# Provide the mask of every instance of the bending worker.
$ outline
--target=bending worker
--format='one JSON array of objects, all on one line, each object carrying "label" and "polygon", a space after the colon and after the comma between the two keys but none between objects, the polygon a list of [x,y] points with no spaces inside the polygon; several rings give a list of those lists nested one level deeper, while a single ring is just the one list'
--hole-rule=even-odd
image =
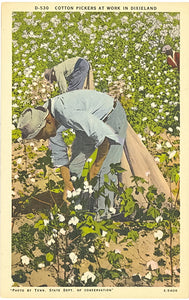
[{"label": "bending worker", "polygon": [[83,89],[83,88],[88,89],[94,89],[93,77],[92,68],[89,62],[83,58],[78,57],[74,57],[66,60],[57,65],[50,69],[46,69],[44,73],[45,78],[51,83],[55,82],[54,81],[58,83],[61,93],[63,93],[74,90]]},{"label": "bending worker", "polygon": [[[104,175],[108,174],[109,178],[116,183],[118,177],[114,174],[110,174],[110,163],[120,163],[123,150],[123,145],[126,135],[126,130],[127,124],[125,112],[120,103],[115,101],[112,97],[106,94],[92,90],[79,90],[56,96],[48,101],[48,108],[42,106],[35,108],[27,108],[20,116],[17,128],[21,129],[23,139],[46,139],[50,138],[50,147],[52,151],[52,160],[55,167],[60,167],[65,186],[63,199],[66,201],[67,190],[72,191],[73,187],[70,174],[80,177],[86,160],[89,158],[96,148],[98,148],[97,157],[89,172],[89,180],[93,179],[99,173],[99,187],[104,184]],[[72,156],[70,162],[68,158],[67,148],[62,137],[62,131],[72,128],[77,134],[72,146]],[[108,208],[105,204],[105,198],[101,195],[97,201],[97,211],[104,208],[104,213],[108,214]],[[111,203],[110,208],[114,205],[114,193],[106,190],[106,194],[109,198]]]},{"label": "bending worker", "polygon": [[178,70],[179,72],[180,68],[180,56],[179,52],[175,52],[170,45],[165,45],[162,49],[162,53],[167,55],[167,63],[173,68],[179,69]]}]

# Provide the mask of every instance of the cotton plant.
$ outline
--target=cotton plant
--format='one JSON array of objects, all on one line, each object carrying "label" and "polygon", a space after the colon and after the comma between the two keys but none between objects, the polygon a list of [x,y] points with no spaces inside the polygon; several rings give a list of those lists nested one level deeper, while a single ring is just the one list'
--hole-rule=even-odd
[{"label": "cotton plant", "polygon": [[[73,216],[74,210],[69,216],[68,213],[62,212],[60,210],[56,205],[51,211],[49,217],[45,215],[41,215],[43,220],[39,220],[35,225],[35,229],[36,227],[40,232],[44,232],[44,242],[49,251],[46,255],[46,265],[50,264],[54,264],[55,268],[57,272],[57,282],[62,282],[63,279],[65,285],[68,285],[75,282],[75,280],[70,280],[74,278],[71,274],[73,269],[71,265],[75,266],[81,260],[78,256],[78,249],[73,244],[69,247],[68,243],[68,239],[73,239],[72,235],[74,231],[79,220],[74,214]],[[64,279],[59,278],[60,267],[58,267],[62,257],[64,257],[63,264],[70,263],[70,267],[64,273]],[[77,268],[77,266],[73,268]]]},{"label": "cotton plant", "polygon": [[[114,251],[110,250],[110,242],[117,242],[119,237],[120,244],[125,243],[129,246],[136,242],[139,237],[139,232],[145,228],[149,231],[153,229],[154,243],[157,247],[153,253],[159,257],[163,256],[164,246],[170,248],[166,241],[171,242],[173,234],[171,227],[178,230],[178,210],[169,210],[165,208],[160,212],[162,198],[157,198],[154,202],[148,209],[143,211],[143,217],[140,210],[140,219],[144,218],[142,223],[137,222],[138,218],[137,214],[133,229],[132,227],[133,222],[126,222],[121,225],[110,220],[106,220],[99,222],[95,221],[91,214],[81,210],[80,204],[72,205],[67,209],[63,207],[54,206],[48,215],[44,214],[40,214],[40,219],[36,222],[34,227],[28,225],[23,228],[25,234],[30,231],[31,237],[27,234],[28,240],[22,249],[20,248],[22,255],[21,259],[23,267],[38,269],[45,268],[53,265],[57,273],[57,283],[64,286],[75,285],[87,286],[91,284],[96,286],[98,282],[102,282],[106,278],[117,278],[122,279],[127,278],[125,266],[125,258],[118,244]],[[152,260],[147,263],[147,270],[154,272],[152,278],[148,275],[146,279],[150,285],[153,280],[159,280],[156,271],[160,269],[163,260],[159,258],[159,261]],[[79,274],[79,267],[83,260],[87,260],[94,263],[93,267],[90,267],[86,274]],[[128,210],[132,203],[128,201],[131,189],[126,192],[124,211],[127,215],[131,214],[133,210]],[[109,269],[102,271],[99,259],[104,257],[105,253],[111,267]],[[43,252],[44,250],[46,254],[36,257],[31,253],[28,256],[29,243],[34,251],[36,246]],[[120,230],[125,230],[129,233],[121,240],[117,232]],[[173,253],[171,249],[170,254],[170,258],[172,263],[171,275],[173,267]],[[178,245],[175,245],[173,250],[177,256]],[[61,266],[67,266],[62,275],[62,270]],[[140,275],[136,282],[144,280]],[[16,246],[22,247],[18,240]],[[137,277],[133,275],[133,281]],[[174,274],[169,277],[173,279]],[[23,238],[21,233],[20,238]]]},{"label": "cotton plant", "polygon": [[[154,154],[154,158],[164,175],[169,180],[170,184],[174,184],[179,185],[180,177],[180,167],[178,162],[180,158],[180,143],[178,138],[172,140],[170,135],[171,134],[167,133],[165,138],[161,140],[159,139],[158,143],[156,145],[156,153]],[[175,188],[174,194],[175,192],[176,196],[179,190]]]},{"label": "cotton plant", "polygon": [[74,176],[74,179],[72,176],[72,181],[75,187],[73,191],[67,191],[67,198],[74,206],[75,204],[75,210],[79,212],[80,211],[84,209],[86,209],[87,202],[87,198],[88,200],[92,194],[94,190],[94,188],[88,181],[83,178],[85,177],[78,178]]},{"label": "cotton plant", "polygon": [[[92,279],[94,285],[99,282],[100,273],[99,266],[99,258],[103,256],[105,247],[105,240],[98,239],[97,237],[102,235],[97,230],[104,231],[101,228],[108,230],[105,226],[105,223],[99,224],[93,221],[93,226],[90,222],[85,213],[84,219],[80,216],[76,216],[77,212],[73,210],[69,212],[59,208],[55,205],[50,211],[49,216],[43,213],[40,214],[40,219],[36,221],[34,227],[25,224],[18,235],[17,233],[14,239],[14,246],[19,245],[17,241],[18,238],[22,238],[22,229],[26,231],[28,240],[26,245],[33,243],[32,250],[29,255],[25,254],[21,256],[21,262],[24,268],[28,270],[34,269],[37,270],[50,266],[54,266],[57,274],[57,284],[67,286],[78,284],[82,286],[84,285],[88,286]],[[90,261],[96,262],[96,266],[93,272],[89,271],[85,274],[79,274],[79,267],[83,259],[87,259]],[[33,251],[37,248],[41,249],[42,254],[39,256],[34,255],[32,251]],[[89,229],[91,228],[87,234],[82,234],[84,227],[89,224]],[[21,245],[21,253],[28,252],[28,247],[24,247],[23,249]],[[29,231],[32,237],[28,235]],[[89,274],[94,274],[93,276]]]}]

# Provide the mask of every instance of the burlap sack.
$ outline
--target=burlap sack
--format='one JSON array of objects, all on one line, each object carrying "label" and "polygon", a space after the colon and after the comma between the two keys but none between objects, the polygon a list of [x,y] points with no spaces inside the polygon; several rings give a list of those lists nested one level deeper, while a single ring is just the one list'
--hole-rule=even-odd
[{"label": "burlap sack", "polygon": [[[127,171],[122,173],[122,182],[126,187],[134,185],[131,181],[131,176],[135,175],[143,178],[149,183],[144,185],[145,189],[146,188],[151,185],[154,185],[157,189],[159,193],[164,193],[167,199],[174,196],[171,193],[169,186],[158,167],[154,159],[147,149],[138,136],[129,124],[128,125],[126,136],[126,146],[125,144],[121,162],[121,166]],[[143,196],[139,194],[137,197],[140,206],[146,206],[147,204]]]}]

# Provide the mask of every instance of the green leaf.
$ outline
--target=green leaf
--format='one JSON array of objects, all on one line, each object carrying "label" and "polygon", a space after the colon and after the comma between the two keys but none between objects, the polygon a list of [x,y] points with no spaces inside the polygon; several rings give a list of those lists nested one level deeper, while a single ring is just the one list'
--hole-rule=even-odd
[{"label": "green leaf", "polygon": [[126,189],[125,192],[126,197],[130,197],[133,191],[133,189],[134,188],[130,187]]},{"label": "green leaf", "polygon": [[16,271],[14,276],[13,274],[12,277],[12,278],[14,282],[22,283],[26,282],[27,278],[27,276],[26,276],[24,271],[20,269],[21,270]]},{"label": "green leaf", "polygon": [[127,200],[125,205],[122,207],[121,211],[125,212],[124,213],[125,218],[126,217],[130,215],[134,212],[135,208],[135,203],[132,198],[131,198]]},{"label": "green leaf", "polygon": [[126,246],[129,247],[133,246],[133,243],[131,241],[127,243]]},{"label": "green leaf", "polygon": [[164,194],[160,194],[158,195],[157,196],[156,201],[158,209],[159,208],[163,207],[162,206],[162,203],[165,202],[166,198],[165,200],[165,195]]},{"label": "green leaf", "polygon": [[53,254],[49,252],[49,253],[46,254],[46,259],[49,263],[50,262],[54,259],[54,255]]},{"label": "green leaf", "polygon": [[120,266],[120,260],[124,258],[123,255],[119,254],[121,253],[116,253],[113,251],[109,251],[107,254],[108,260],[111,265],[116,268],[120,268],[121,264]]},{"label": "green leaf", "polygon": [[149,192],[154,194],[155,196],[157,193],[157,188],[153,185],[151,185],[148,189]]},{"label": "green leaf", "polygon": [[172,227],[172,234],[174,234],[178,232],[179,230],[180,229],[176,227]]},{"label": "green leaf", "polygon": [[111,183],[109,184],[105,182],[104,181],[104,185],[108,190],[113,192],[117,194],[118,193],[118,189],[115,184],[111,181]]},{"label": "green leaf", "polygon": [[161,259],[158,261],[158,265],[161,266],[165,266],[166,265],[166,261],[163,259]]},{"label": "green leaf", "polygon": [[139,237],[139,235],[137,231],[131,230],[128,234],[128,239],[133,239],[131,240],[136,241]]},{"label": "green leaf", "polygon": [[121,272],[115,270],[111,270],[107,273],[109,274],[109,278],[113,280],[117,278],[121,278]]},{"label": "green leaf", "polygon": [[118,233],[115,231],[108,231],[106,237],[108,241],[112,240],[114,243],[118,243],[117,242]]},{"label": "green leaf", "polygon": [[30,213],[26,215],[27,219],[32,219],[36,216],[32,213]]},{"label": "green leaf", "polygon": [[83,237],[91,233],[96,233],[96,231],[90,227],[85,226],[81,227],[82,233],[82,235]]},{"label": "green leaf", "polygon": [[122,165],[120,163],[112,164],[114,163],[110,164],[110,170],[111,174],[120,173],[124,172],[126,170],[120,166]]},{"label": "green leaf", "polygon": [[51,191],[58,194],[58,193],[63,192],[63,189],[61,188],[54,188],[56,189],[52,189]]},{"label": "green leaf", "polygon": [[137,186],[136,189],[136,193],[139,194],[139,193],[144,194],[145,188],[141,186]]},{"label": "green leaf", "polygon": [[108,183],[109,182],[109,178],[107,174],[105,174],[104,177],[104,182]]},{"label": "green leaf", "polygon": [[155,199],[154,193],[150,192],[149,191],[146,195],[147,199],[151,202]]},{"label": "green leaf", "polygon": [[147,216],[152,216],[154,219],[160,215],[160,214],[159,210],[152,206],[152,207],[149,208],[147,212]]},{"label": "green leaf", "polygon": [[167,154],[162,154],[160,157],[160,161],[161,163],[165,162],[168,157]]},{"label": "green leaf", "polygon": [[154,250],[154,255],[160,257],[158,256],[162,256],[163,255],[163,251],[160,250],[160,245],[158,248],[157,246]]},{"label": "green leaf", "polygon": [[146,222],[148,223],[144,223],[143,226],[149,229],[153,229],[153,228],[157,227],[157,225],[155,222],[153,223]]},{"label": "green leaf", "polygon": [[147,183],[147,182],[144,178],[136,176],[132,176],[132,182],[138,183],[139,182],[143,183]]},{"label": "green leaf", "polygon": [[173,253],[171,253],[173,258],[173,256],[176,256],[180,254],[180,245],[177,245],[173,247],[171,252]]},{"label": "green leaf", "polygon": [[43,220],[39,220],[34,226],[34,228],[38,228],[39,230],[43,230],[45,228]]},{"label": "green leaf", "polygon": [[45,220],[48,219],[48,216],[43,213],[40,213],[41,218],[44,220],[45,218]]},{"label": "green leaf", "polygon": [[13,143],[15,141],[22,136],[21,130],[17,129],[13,129],[15,130],[12,130],[12,137]]}]

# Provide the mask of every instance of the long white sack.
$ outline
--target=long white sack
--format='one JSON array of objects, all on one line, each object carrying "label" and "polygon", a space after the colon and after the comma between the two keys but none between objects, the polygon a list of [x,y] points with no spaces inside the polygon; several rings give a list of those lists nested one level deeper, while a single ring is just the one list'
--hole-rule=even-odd
[{"label": "long white sack", "polygon": [[[126,142],[124,146],[124,149],[121,161],[121,166],[127,171],[122,173],[122,183],[128,187],[134,184],[131,181],[131,176],[138,176],[143,178],[149,183],[144,185],[145,189],[149,186],[154,185],[157,189],[159,193],[164,193],[167,199],[172,196],[169,186],[160,170],[157,165],[154,159],[140,139],[139,137],[132,128],[130,124],[128,126],[126,136]],[[145,200],[140,194],[138,197],[139,204],[145,206]]]}]

